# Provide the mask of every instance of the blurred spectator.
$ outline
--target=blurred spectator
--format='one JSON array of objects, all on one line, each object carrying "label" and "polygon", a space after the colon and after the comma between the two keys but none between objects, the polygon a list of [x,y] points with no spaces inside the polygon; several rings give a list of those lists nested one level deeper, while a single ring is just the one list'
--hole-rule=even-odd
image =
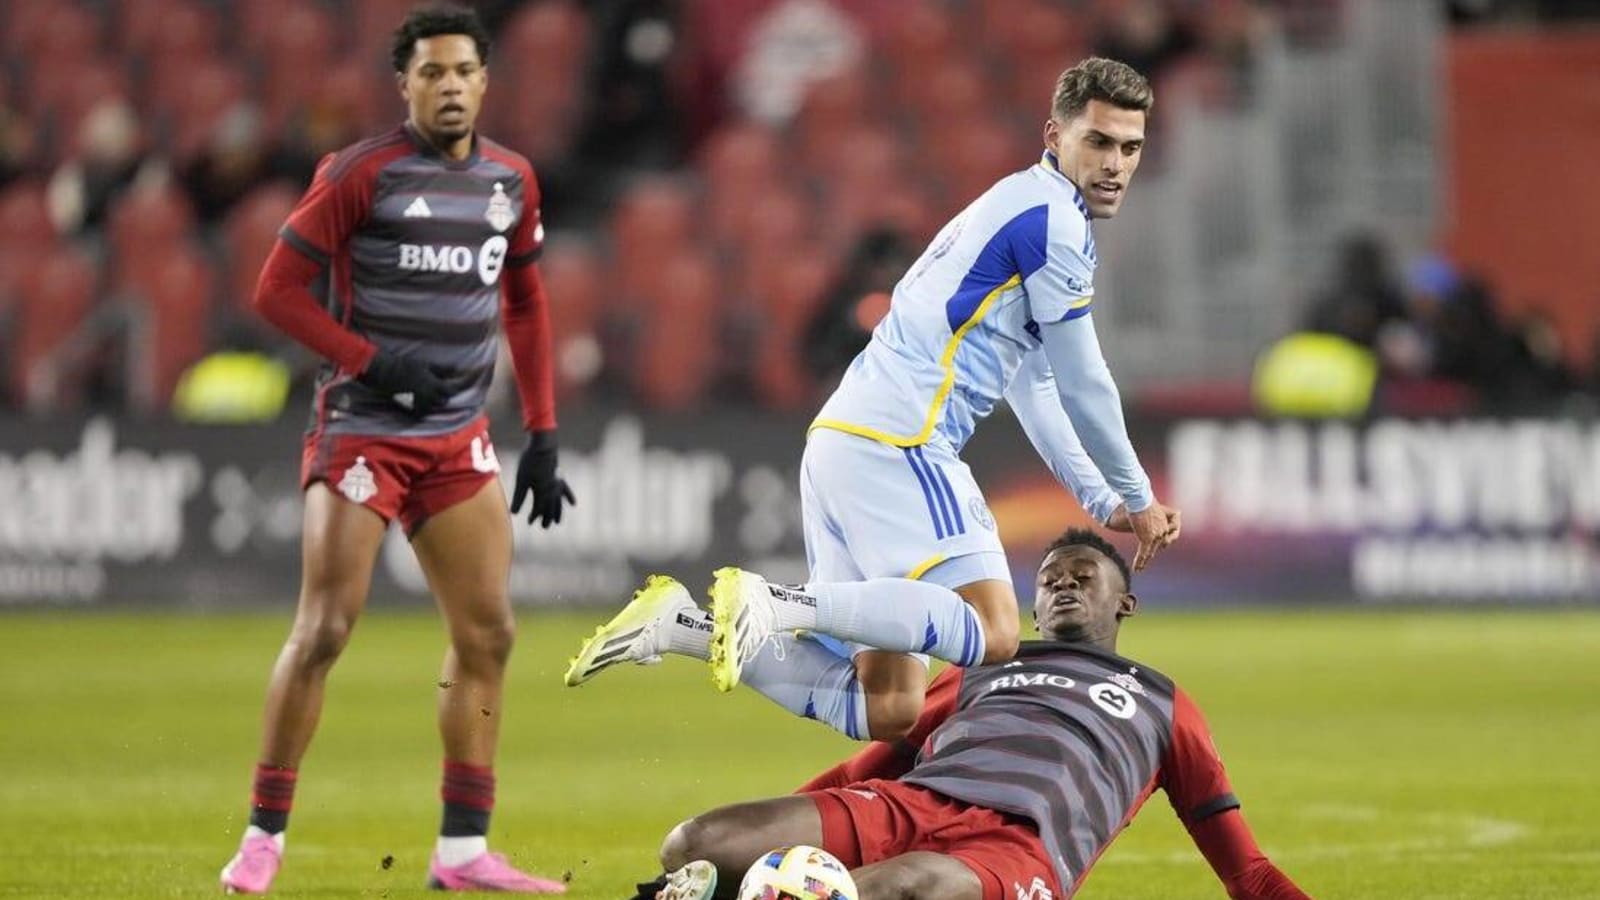
[{"label": "blurred spectator", "polygon": [[1114,14],[1098,23],[1094,46],[1096,54],[1121,61],[1131,66],[1153,82],[1158,81],[1170,65],[1196,46],[1196,36],[1172,12],[1162,0],[1131,0]]},{"label": "blurred spectator", "polygon": [[259,112],[253,106],[237,105],[225,115],[203,150],[179,174],[199,220],[208,224],[219,222],[236,202],[264,182],[283,177],[299,181],[299,176],[308,175],[303,166],[287,161],[277,152],[265,131]]},{"label": "blurred spectator", "polygon": [[115,98],[99,101],[79,123],[69,158],[56,169],[49,182],[48,193],[52,219],[61,233],[74,234],[101,226],[113,200],[140,176],[153,177],[161,173],[163,167],[145,158],[143,137],[137,113],[126,101]]},{"label": "blurred spectator", "polygon": [[809,84],[854,67],[865,51],[865,39],[855,21],[824,0],[783,0],[764,16],[751,33],[748,46],[735,75],[735,95],[744,114],[757,121],[773,125],[787,123],[800,109]]},{"label": "blurred spectator", "polygon": [[682,161],[681,117],[676,108],[671,67],[679,42],[678,26],[670,0],[594,3],[594,65],[589,87],[591,102],[579,153],[584,162],[662,168]]},{"label": "blurred spectator", "polygon": [[826,290],[818,310],[809,323],[804,338],[804,357],[811,374],[819,382],[828,382],[839,375],[868,343],[872,330],[887,311],[894,286],[917,258],[917,248],[896,231],[880,228],[868,232],[858,242],[832,286]]},{"label": "blurred spectator", "polygon": [[1361,233],[1346,238],[1340,249],[1332,283],[1314,299],[1305,330],[1337,335],[1369,348],[1377,348],[1380,331],[1389,323],[1405,323],[1406,310],[1403,296],[1382,243],[1373,234]]}]

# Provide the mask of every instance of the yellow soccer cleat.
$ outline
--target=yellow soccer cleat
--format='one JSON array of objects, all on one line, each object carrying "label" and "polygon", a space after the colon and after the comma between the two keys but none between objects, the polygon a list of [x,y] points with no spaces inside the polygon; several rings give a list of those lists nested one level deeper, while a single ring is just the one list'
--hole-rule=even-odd
[{"label": "yellow soccer cleat", "polygon": [[695,606],[691,594],[679,581],[665,575],[652,575],[621,611],[586,640],[565,673],[564,682],[570,687],[579,685],[610,666],[627,662],[646,665],[659,663],[667,649],[667,629],[682,608]]}]

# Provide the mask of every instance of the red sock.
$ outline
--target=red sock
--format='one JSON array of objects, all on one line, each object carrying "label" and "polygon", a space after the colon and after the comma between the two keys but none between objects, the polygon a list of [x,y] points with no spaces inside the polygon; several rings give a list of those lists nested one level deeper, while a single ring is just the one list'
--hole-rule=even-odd
[{"label": "red sock", "polygon": [[255,770],[252,792],[252,806],[250,824],[273,834],[284,832],[292,805],[298,770],[258,762]]},{"label": "red sock", "polygon": [[441,792],[444,808],[440,835],[447,837],[482,836],[487,834],[490,815],[494,804],[495,780],[492,768],[445,760],[443,764],[443,775]]}]

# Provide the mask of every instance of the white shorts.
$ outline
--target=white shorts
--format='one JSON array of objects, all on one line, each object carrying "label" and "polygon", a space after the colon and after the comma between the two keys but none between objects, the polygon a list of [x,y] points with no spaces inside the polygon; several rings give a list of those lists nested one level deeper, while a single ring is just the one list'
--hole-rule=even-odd
[{"label": "white shorts", "polygon": [[803,528],[812,582],[857,581],[882,577],[915,577],[953,589],[984,579],[1010,580],[1010,573],[992,514],[967,465],[939,441],[906,449],[830,429],[817,429],[810,434],[802,459],[800,481]]}]

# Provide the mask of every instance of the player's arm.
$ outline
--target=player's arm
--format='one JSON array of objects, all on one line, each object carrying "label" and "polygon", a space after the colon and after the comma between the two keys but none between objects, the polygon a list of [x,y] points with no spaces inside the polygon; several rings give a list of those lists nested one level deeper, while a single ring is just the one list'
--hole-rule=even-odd
[{"label": "player's arm", "polygon": [[1054,378],[1047,361],[1041,354],[1025,354],[1022,365],[1006,389],[1005,397],[1033,447],[1059,481],[1097,522],[1106,524],[1123,500],[1113,491],[1086,452],[1062,407]]},{"label": "player's arm", "polygon": [[1179,818],[1233,900],[1307,900],[1311,899],[1271,862],[1260,849],[1244,819],[1208,729],[1196,705],[1179,689],[1174,696],[1173,740],[1161,765],[1161,784]]},{"label": "player's arm", "polygon": [[1126,507],[1130,526],[1140,543],[1133,567],[1143,569],[1158,550],[1175,540],[1179,528],[1176,513],[1157,503],[1148,477],[1138,459],[1126,430],[1119,392],[1100,349],[1092,314],[1092,265],[1081,250],[1087,225],[1084,219],[1063,213],[1045,224],[1046,233],[1035,238],[1045,245],[1034,252],[1042,256],[1042,264],[1024,280],[1032,315],[1056,383],[1058,399],[1088,455]]},{"label": "player's arm", "polygon": [[311,284],[325,271],[365,217],[371,201],[371,176],[360,165],[344,166],[337,155],[328,155],[319,166],[312,184],[288,218],[263,267],[252,303],[258,313],[293,339],[335,364],[341,371],[394,398],[398,404],[422,416],[442,405],[450,396],[439,371],[402,357],[381,352],[374,344],[337,322],[310,291]]},{"label": "player's arm", "polygon": [[558,453],[554,394],[553,343],[548,301],[536,262],[542,248],[543,230],[538,211],[538,190],[531,169],[524,169],[524,209],[510,243],[502,292],[502,321],[516,378],[528,442],[519,460],[511,511],[518,514],[524,501],[532,496],[527,521],[547,528],[561,519],[563,504],[576,500],[569,486],[557,475]]},{"label": "player's arm", "polygon": [[843,762],[815,776],[799,788],[799,793],[843,786],[870,779],[892,779],[904,775],[914,766],[921,747],[931,733],[954,712],[964,669],[949,665],[929,684],[921,715],[909,733],[897,741],[875,741]]}]

